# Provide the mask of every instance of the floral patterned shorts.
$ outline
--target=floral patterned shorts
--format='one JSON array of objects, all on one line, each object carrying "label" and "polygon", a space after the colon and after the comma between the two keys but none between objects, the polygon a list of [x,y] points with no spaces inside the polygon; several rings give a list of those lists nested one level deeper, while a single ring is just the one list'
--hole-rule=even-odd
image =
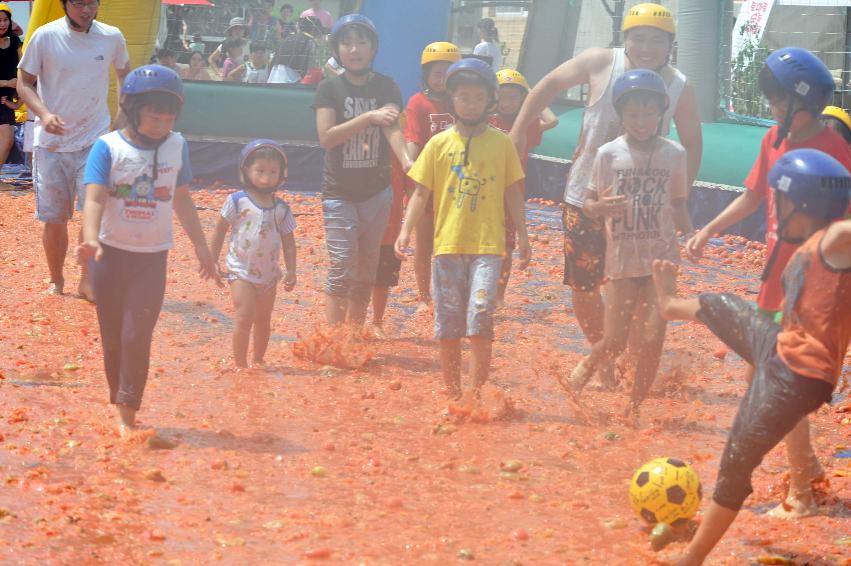
[{"label": "floral patterned shorts", "polygon": [[602,221],[590,218],[585,215],[581,208],[570,204],[565,204],[563,215],[564,243],[564,252],[565,262],[563,283],[578,291],[592,291],[598,288],[604,281],[606,246],[606,237]]}]

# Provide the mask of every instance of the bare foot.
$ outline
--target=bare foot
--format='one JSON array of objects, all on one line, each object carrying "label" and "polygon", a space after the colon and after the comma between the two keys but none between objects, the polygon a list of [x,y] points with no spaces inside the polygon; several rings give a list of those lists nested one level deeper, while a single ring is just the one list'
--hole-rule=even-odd
[{"label": "bare foot", "polygon": [[47,295],[58,296],[64,295],[64,279],[59,281],[51,281],[48,286],[46,292]]},{"label": "bare foot", "polygon": [[662,314],[662,318],[669,320],[672,314],[670,306],[671,300],[677,298],[677,274],[680,269],[675,263],[669,261],[656,259],[653,263],[653,283],[656,287],[656,297],[659,302],[659,310]]},{"label": "bare foot", "polygon": [[93,289],[88,277],[83,277],[80,281],[78,288],[78,293],[80,297],[87,301],[91,303],[95,303],[95,297]]},{"label": "bare foot", "polygon": [[381,323],[373,322],[366,330],[368,334],[372,339],[379,340],[387,340],[388,336],[383,328]]},{"label": "bare foot", "polygon": [[608,391],[614,391],[618,388],[619,382],[615,375],[615,363],[608,363],[597,370],[594,375],[595,380],[601,390]]},{"label": "bare foot", "polygon": [[809,469],[810,481],[813,482],[821,482],[825,480],[825,473],[824,469],[814,452],[810,453]]},{"label": "bare foot", "polygon": [[592,369],[587,366],[588,357],[584,357],[575,367],[566,381],[560,377],[559,380],[560,384],[566,389],[573,393],[577,394],[581,392],[594,373]]},{"label": "bare foot", "polygon": [[126,405],[116,404],[116,414],[118,422],[118,431],[121,438],[126,439],[130,438],[136,429],[136,419],[135,421],[136,410]]},{"label": "bare foot", "polygon": [[780,504],[773,509],[766,513],[766,516],[783,519],[797,519],[813,515],[818,512],[818,508],[812,496],[812,492],[805,496],[794,496],[790,495]]}]

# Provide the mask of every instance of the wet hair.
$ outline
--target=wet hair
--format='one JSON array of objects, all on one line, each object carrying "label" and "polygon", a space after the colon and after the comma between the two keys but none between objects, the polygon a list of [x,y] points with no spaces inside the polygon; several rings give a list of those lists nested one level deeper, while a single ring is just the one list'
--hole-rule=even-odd
[{"label": "wet hair", "polygon": [[279,152],[269,147],[260,147],[249,154],[246,158],[242,166],[243,171],[246,170],[256,162],[262,160],[277,161],[280,166],[279,182],[284,178],[285,180],[287,164]]},{"label": "wet hair", "polygon": [[146,107],[155,112],[175,115],[179,114],[183,104],[181,100],[174,94],[164,92],[154,91],[129,96],[126,104],[136,112]]},{"label": "wet hair", "polygon": [[375,36],[369,29],[359,24],[349,25],[341,32],[338,45],[343,42],[346,38],[351,37],[358,39],[365,39],[369,40],[372,50],[377,48]]},{"label": "wet hair", "polygon": [[622,95],[615,105],[616,111],[620,114],[627,103],[634,100],[640,107],[650,103],[656,103],[661,115],[667,109],[664,96],[659,93],[646,90],[633,90]]},{"label": "wet hair", "polygon": [[265,52],[267,49],[267,45],[265,41],[252,41],[249,46],[250,53]]},{"label": "wet hair", "polygon": [[767,65],[764,65],[760,71],[758,77],[758,81],[760,89],[763,95],[770,100],[783,97],[788,97],[791,93],[779,82],[774,74]]},{"label": "wet hair", "polygon": [[833,129],[842,136],[846,143],[851,144],[851,130],[841,121],[831,116],[821,116],[820,119],[821,123],[825,126]]},{"label": "wet hair", "polygon": [[499,36],[498,29],[496,28],[494,20],[490,18],[482,18],[477,24],[477,28],[483,32],[489,42],[499,42]]},{"label": "wet hair", "polygon": [[467,70],[454,73],[446,82],[446,91],[452,93],[458,88],[465,85],[482,86],[490,95],[493,100],[495,97],[495,92],[492,84],[476,73]]}]

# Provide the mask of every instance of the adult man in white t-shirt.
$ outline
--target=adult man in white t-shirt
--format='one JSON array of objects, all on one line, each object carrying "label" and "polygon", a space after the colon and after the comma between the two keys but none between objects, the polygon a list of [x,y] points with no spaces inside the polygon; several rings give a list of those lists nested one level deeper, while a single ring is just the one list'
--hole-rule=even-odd
[{"label": "adult man in white t-shirt", "polygon": [[300,18],[311,17],[316,17],[321,22],[322,26],[326,29],[326,33],[332,29],[335,20],[329,11],[321,8],[321,0],[310,0],[311,7],[301,13]]},{"label": "adult man in white t-shirt", "polygon": [[[130,69],[125,40],[118,28],[95,21],[99,4],[98,0],[62,0],[66,16],[42,26],[33,34],[19,64],[20,76],[17,88],[19,97],[36,116],[34,136],[34,184],[36,191],[36,217],[44,223],[43,242],[50,275],[49,294],[61,295],[64,291],[63,267],[68,245],[67,221],[72,217],[76,199],[76,209],[81,211],[84,199],[83,171],[90,148],[98,138],[109,130],[110,116],[107,100],[111,65],[121,83]],[[84,266],[78,290],[83,298],[93,301],[94,297]]]},{"label": "adult man in white t-shirt", "polygon": [[[688,186],[692,185],[698,173],[702,152],[701,124],[694,89],[683,74],[669,64],[676,36],[672,13],[659,4],[643,3],[631,7],[623,22],[624,48],[590,48],[578,54],[546,75],[528,95],[515,121],[510,134],[518,148],[526,148],[526,132],[530,123],[538,118],[560,92],[579,85],[589,85],[588,101],[584,111],[582,128],[564,194],[565,206],[563,214],[565,267],[564,283],[572,288],[572,301],[576,317],[586,337],[592,344],[602,339],[604,314],[604,305],[600,289],[604,279],[606,238],[601,221],[586,217],[582,208],[591,173],[591,167],[599,147],[619,136],[622,130],[619,116],[612,103],[612,86],[619,75],[630,69],[650,69],[659,73],[666,82],[670,104],[663,118],[663,134],[667,134],[669,122],[674,121],[681,145],[686,149]],[[612,386],[613,372],[610,366],[602,369],[603,385]]]}]

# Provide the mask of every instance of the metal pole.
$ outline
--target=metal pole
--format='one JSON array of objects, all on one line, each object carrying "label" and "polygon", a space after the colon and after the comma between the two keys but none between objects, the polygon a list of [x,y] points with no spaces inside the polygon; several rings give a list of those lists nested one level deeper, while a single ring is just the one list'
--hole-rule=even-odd
[{"label": "metal pole", "polygon": [[702,121],[711,121],[715,119],[718,106],[718,75],[720,51],[719,42],[724,0],[679,0],[678,29],[678,55],[677,66],[686,74],[696,93],[700,113]]}]

